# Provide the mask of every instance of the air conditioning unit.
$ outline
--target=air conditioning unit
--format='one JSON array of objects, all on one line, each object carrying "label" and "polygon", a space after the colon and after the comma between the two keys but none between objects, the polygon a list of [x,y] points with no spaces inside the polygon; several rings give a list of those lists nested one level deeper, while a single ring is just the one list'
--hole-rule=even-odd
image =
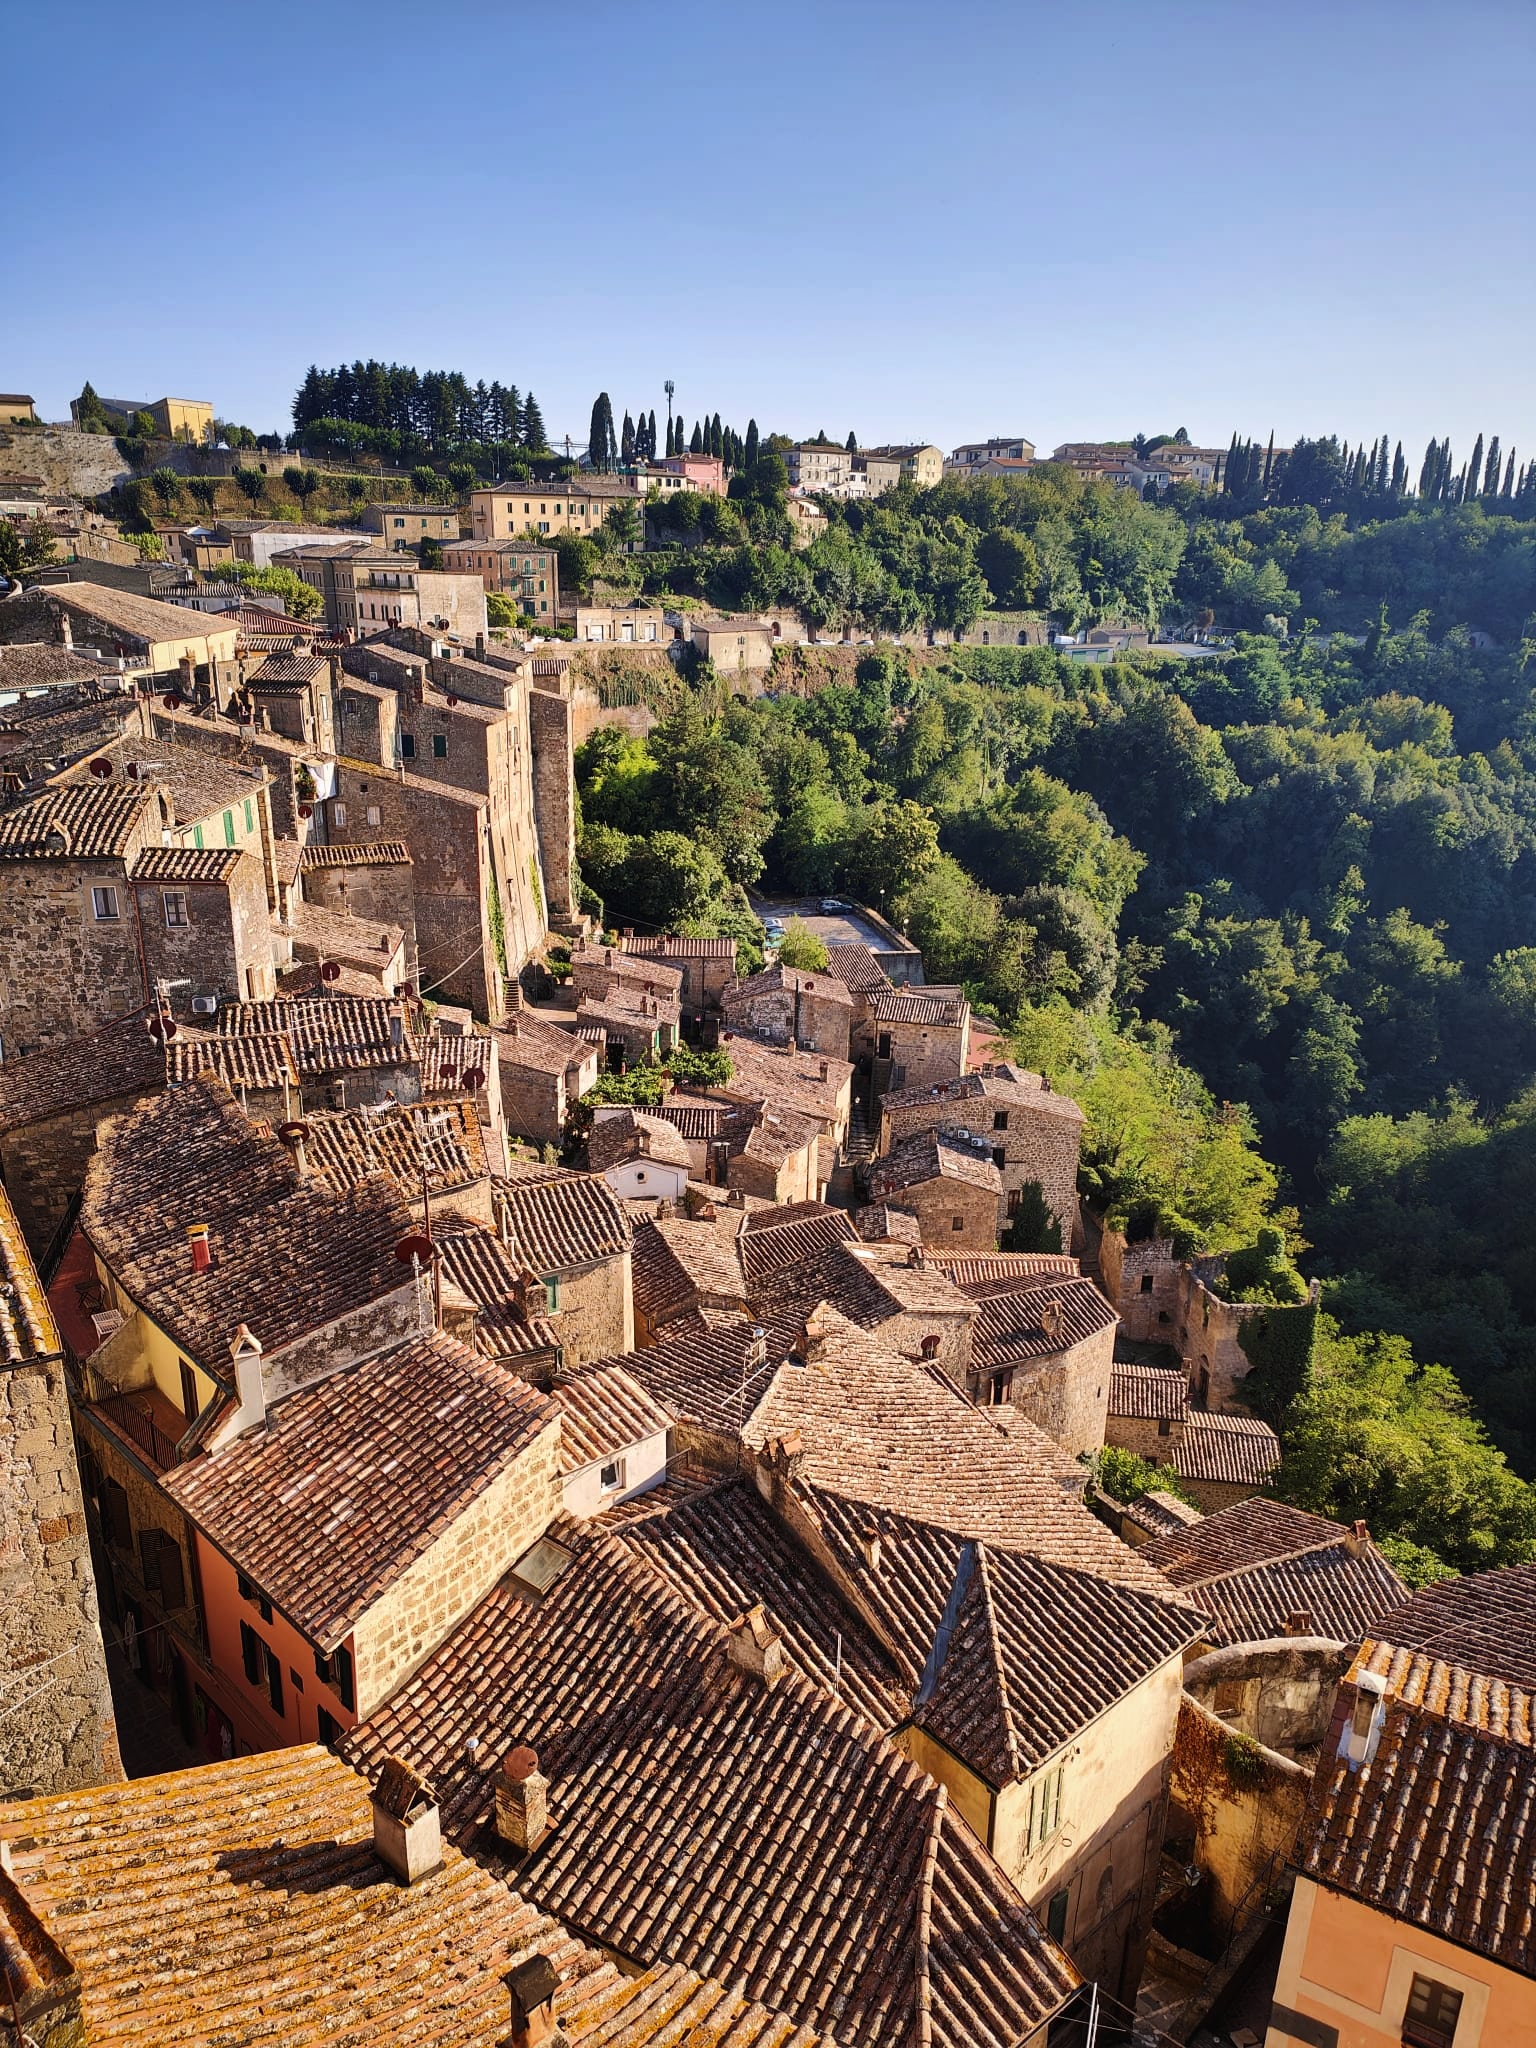
[{"label": "air conditioning unit", "polygon": [[193,997],[191,1004],[193,1014],[203,1016],[212,1016],[217,1013],[219,1000],[216,995],[202,995]]}]

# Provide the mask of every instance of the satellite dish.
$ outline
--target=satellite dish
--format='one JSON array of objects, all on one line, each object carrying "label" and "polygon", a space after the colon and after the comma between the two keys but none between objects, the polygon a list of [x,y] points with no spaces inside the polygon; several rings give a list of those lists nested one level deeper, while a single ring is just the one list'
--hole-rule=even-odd
[{"label": "satellite dish", "polygon": [[95,777],[103,779],[110,778],[114,772],[113,763],[103,756],[92,760],[90,764],[90,773]]},{"label": "satellite dish", "polygon": [[405,999],[412,999],[416,993],[414,983],[406,982],[399,985],[398,993]]},{"label": "satellite dish", "polygon": [[458,1080],[458,1070],[450,1066],[444,1066],[440,1070],[439,1081],[446,1085],[451,1085]]},{"label": "satellite dish", "polygon": [[182,707],[183,700],[179,692],[172,691],[165,694],[162,701],[165,709],[174,711]]},{"label": "satellite dish", "polygon": [[333,983],[339,979],[342,970],[339,963],[332,961],[327,961],[321,964],[320,971],[321,978],[328,983]]},{"label": "satellite dish", "polygon": [[394,1258],[403,1265],[419,1264],[424,1266],[430,1263],[433,1256],[433,1246],[431,1240],[420,1234],[411,1234],[399,1241],[394,1249]]},{"label": "satellite dish", "polygon": [[148,1019],[146,1028],[151,1036],[158,1040],[167,1041],[177,1034],[178,1027],[175,1021],[157,1013]]},{"label": "satellite dish", "polygon": [[125,765],[125,776],[132,780],[139,780],[140,770],[136,763],[130,762]]},{"label": "satellite dish", "polygon": [[449,707],[456,707],[459,702],[458,696],[450,692],[446,694],[446,702]]},{"label": "satellite dish", "polygon": [[308,1138],[310,1131],[308,1123],[301,1121],[291,1121],[278,1125],[276,1134],[283,1143],[291,1145],[302,1142]]},{"label": "satellite dish", "polygon": [[461,1078],[464,1088],[472,1092],[477,1090],[484,1086],[485,1078],[483,1071],[477,1067],[471,1067],[464,1072]]},{"label": "satellite dish", "polygon": [[299,816],[306,819],[313,815],[314,805],[308,802],[304,802],[299,804]]}]

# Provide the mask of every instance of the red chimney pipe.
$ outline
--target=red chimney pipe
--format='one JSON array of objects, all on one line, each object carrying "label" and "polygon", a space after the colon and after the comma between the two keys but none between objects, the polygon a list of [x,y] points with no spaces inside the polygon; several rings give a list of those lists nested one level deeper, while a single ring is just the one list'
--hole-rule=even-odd
[{"label": "red chimney pipe", "polygon": [[186,1232],[191,1252],[192,1271],[200,1274],[210,1269],[212,1263],[209,1228],[204,1222],[187,1226]]}]

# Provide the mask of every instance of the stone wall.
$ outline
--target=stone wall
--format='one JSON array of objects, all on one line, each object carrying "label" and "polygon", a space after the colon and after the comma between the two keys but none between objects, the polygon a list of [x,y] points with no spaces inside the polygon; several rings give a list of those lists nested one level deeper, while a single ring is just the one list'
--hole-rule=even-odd
[{"label": "stone wall", "polygon": [[773,987],[749,992],[744,985],[725,989],[721,1005],[729,1028],[780,1046],[794,1041],[799,1047],[845,1061],[849,1059],[852,1007],[841,984],[828,975],[800,987]]},{"label": "stone wall", "polygon": [[303,900],[323,908],[352,915],[373,923],[398,925],[405,931],[405,955],[410,979],[416,975],[417,941],[413,864],[396,861],[343,867],[307,867],[302,870]]},{"label": "stone wall", "polygon": [[0,1719],[0,1797],[13,1798],[56,1793],[122,1777],[80,1479],[75,1456],[62,1358],[0,1368],[0,1648],[7,1710]]},{"label": "stone wall", "polygon": [[[1013,1100],[1004,1103],[983,1095],[954,1101],[932,1100],[882,1110],[880,1149],[887,1152],[897,1139],[916,1131],[941,1126],[961,1127],[986,1137],[1003,1156],[999,1166],[1002,1188],[998,1222],[999,1231],[1006,1229],[1025,1185],[1037,1182],[1049,1209],[1062,1225],[1062,1250],[1070,1250],[1077,1221],[1077,1178],[1081,1123],[1050,1109],[1034,1110]],[[997,1129],[998,1114],[1006,1114],[1007,1128]]]},{"label": "stone wall", "polygon": [[550,919],[571,917],[576,911],[575,800],[573,764],[574,733],[571,701],[548,691],[528,690],[528,714],[532,761],[532,801]]},{"label": "stone wall", "polygon": [[938,1177],[893,1190],[881,1198],[891,1206],[919,1218],[923,1243],[932,1250],[990,1252],[997,1249],[998,1225],[998,1200],[992,1189],[958,1177]]},{"label": "stone wall", "polygon": [[1121,1231],[1104,1227],[1098,1252],[1102,1289],[1120,1317],[1124,1336],[1131,1342],[1174,1344],[1179,1319],[1183,1288],[1181,1263],[1176,1259],[1172,1239],[1154,1238],[1129,1242]]},{"label": "stone wall", "polygon": [[564,1272],[558,1276],[559,1302],[553,1318],[562,1350],[562,1362],[567,1369],[597,1358],[620,1355],[635,1347],[630,1253],[627,1247],[619,1256]]},{"label": "stone wall", "polygon": [[1074,1456],[1097,1452],[1104,1443],[1116,1329],[1111,1324],[1056,1357],[1027,1363],[1014,1368],[1008,1402]]},{"label": "stone wall", "polygon": [[560,1421],[554,1415],[532,1444],[507,1467],[368,1611],[353,1632],[358,1717],[364,1718],[426,1657],[544,1531],[561,1508]]},{"label": "stone wall", "polygon": [[[212,993],[227,1001],[270,1000],[275,993],[272,938],[262,861],[248,848],[236,862],[227,883],[194,885],[142,882],[134,884],[149,974],[172,981],[186,980],[190,986],[174,991],[173,1006],[185,1015],[192,996]],[[168,925],[164,899],[174,892],[183,896],[188,923],[178,926]]]},{"label": "stone wall", "polygon": [[1213,1935],[1222,1934],[1253,1885],[1272,1870],[1275,1876],[1293,1847],[1312,1779],[1312,1768],[1294,1762],[1227,1724],[1186,1693],[1181,1702],[1170,1776],[1169,1834],[1180,1843],[1192,1843],[1192,1858],[1209,1880],[1208,1912]]},{"label": "stone wall", "polygon": [[[10,860],[0,865],[0,1038],[7,1059],[44,1045],[62,1042],[133,1011],[147,999],[134,902],[123,860],[62,858]],[[118,917],[108,920],[93,916],[92,886],[108,886],[116,891]],[[129,864],[148,840],[147,824],[127,850]],[[158,844],[159,821],[152,808],[154,840]]]},{"label": "stone wall", "polygon": [[84,1166],[96,1149],[95,1135],[98,1121],[129,1111],[141,1097],[139,1092],[62,1110],[46,1120],[0,1132],[0,1174],[34,1258],[40,1258],[65,1216],[71,1201],[83,1184]]}]

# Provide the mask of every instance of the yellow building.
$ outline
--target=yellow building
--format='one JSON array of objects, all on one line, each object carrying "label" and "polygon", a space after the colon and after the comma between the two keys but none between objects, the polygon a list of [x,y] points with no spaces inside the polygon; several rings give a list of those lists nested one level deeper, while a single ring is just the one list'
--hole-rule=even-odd
[{"label": "yellow building", "polygon": [[0,393],[0,425],[35,421],[37,417],[34,402],[30,395]]},{"label": "yellow building", "polygon": [[929,488],[941,481],[944,465],[943,451],[929,444],[900,444],[860,450],[860,458],[880,464],[894,460],[899,463],[901,479],[913,482],[918,488]]},{"label": "yellow building", "polygon": [[147,408],[165,438],[200,445],[211,444],[213,439],[213,409],[211,403],[166,397],[156,401]]}]

